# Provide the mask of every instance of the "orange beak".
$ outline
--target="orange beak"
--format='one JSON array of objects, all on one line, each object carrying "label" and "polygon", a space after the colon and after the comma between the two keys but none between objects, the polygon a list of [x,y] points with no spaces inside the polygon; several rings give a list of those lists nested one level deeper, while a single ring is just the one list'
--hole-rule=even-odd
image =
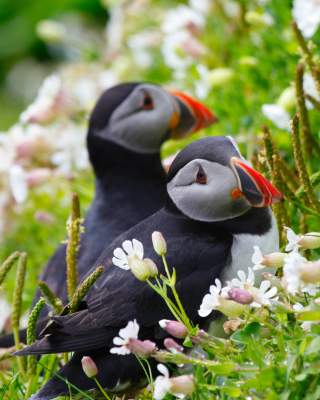
[{"label": "orange beak", "polygon": [[231,167],[235,174],[237,181],[239,190],[245,197],[249,201],[252,206],[257,207],[263,207],[272,204],[280,202],[284,202],[285,200],[281,194],[269,181],[256,171],[250,167],[238,158],[233,156],[231,159]]},{"label": "orange beak", "polygon": [[193,133],[214,123],[218,122],[217,118],[212,114],[210,110],[201,103],[186,95],[180,92],[169,90],[166,91],[170,94],[174,105],[175,111],[172,116],[169,127],[172,131],[172,138],[179,139],[186,137]]}]

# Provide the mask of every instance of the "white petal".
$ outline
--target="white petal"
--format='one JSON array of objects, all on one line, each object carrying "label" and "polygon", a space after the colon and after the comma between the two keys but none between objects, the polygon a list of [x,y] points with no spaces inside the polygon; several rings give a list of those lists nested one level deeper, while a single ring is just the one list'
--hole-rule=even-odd
[{"label": "white petal", "polygon": [[199,316],[204,317],[208,316],[212,311],[212,308],[211,310],[199,309],[198,312]]},{"label": "white petal", "polygon": [[160,400],[164,398],[166,394],[169,391],[170,385],[171,387],[170,382],[168,378],[162,376],[158,376],[155,381],[154,384],[154,391],[153,396],[155,400]]},{"label": "white petal", "polygon": [[261,252],[258,246],[254,246],[254,249],[255,251],[252,257],[252,262],[255,264],[259,264],[263,262],[264,261],[264,257],[263,257]]},{"label": "white petal", "polygon": [[274,297],[277,292],[277,288],[276,287],[272,287],[269,291],[264,294],[264,298],[270,298]]},{"label": "white petal", "polygon": [[239,270],[238,273],[238,275],[242,283],[244,283],[246,279],[246,275],[244,271],[243,270]]},{"label": "white petal", "polygon": [[123,249],[129,254],[127,255],[132,255],[133,253],[133,246],[131,241],[127,240],[122,243],[122,245]]},{"label": "white petal", "polygon": [[19,165],[12,165],[9,170],[9,182],[12,194],[15,200],[18,204],[20,204],[24,203],[27,198],[28,194],[28,185],[26,179],[26,175],[24,169]]},{"label": "white petal", "polygon": [[251,303],[250,306],[258,308],[261,308],[261,304],[257,302],[256,303],[255,301]]},{"label": "white petal", "polygon": [[125,340],[119,337],[114,337],[113,342],[116,346],[117,345],[121,346],[125,344],[126,343]]},{"label": "white petal", "polygon": [[265,267],[265,266],[260,264],[256,264],[253,268],[254,271],[258,270],[262,270],[267,267]]},{"label": "white petal", "polygon": [[142,260],[143,259],[144,249],[143,251],[143,246],[141,242],[135,239],[132,240],[133,245],[133,249],[136,255]]},{"label": "white petal", "polygon": [[221,286],[221,281],[219,279],[215,279],[215,283],[217,288],[218,293],[220,293],[222,285]]},{"label": "white petal", "polygon": [[159,363],[157,366],[158,371],[166,377],[169,378],[169,372],[167,367],[163,364]]},{"label": "white petal", "polygon": [[255,279],[255,275],[252,269],[249,266],[248,271],[248,277],[246,281],[246,283],[252,286],[254,283]]},{"label": "white petal", "polygon": [[125,270],[129,270],[130,269],[128,264],[127,264],[122,260],[116,259],[118,258],[113,257],[112,261],[114,265],[115,265]]},{"label": "white petal", "polygon": [[302,312],[304,308],[302,304],[298,303],[297,303],[293,305],[293,309],[299,312]]},{"label": "white petal", "polygon": [[123,262],[127,262],[127,258],[125,253],[124,252],[121,248],[116,248],[113,253],[115,257],[117,257],[119,259],[125,261]]},{"label": "white petal", "polygon": [[126,327],[122,329],[121,328],[119,332],[119,336],[120,336],[127,341],[129,339],[137,339],[138,332],[139,330],[139,326],[136,321],[136,320],[132,321],[129,321]]},{"label": "white petal", "polygon": [[260,285],[259,291],[262,296],[269,288],[271,284],[271,282],[269,281],[262,281]]},{"label": "white petal", "polygon": [[114,354],[125,355],[130,354],[130,350],[129,350],[124,346],[120,347],[114,347],[110,349],[110,353]]},{"label": "white petal", "polygon": [[243,283],[236,278],[233,278],[231,281],[234,287],[235,286],[240,288],[243,287]]},{"label": "white petal", "polygon": [[262,113],[270,120],[280,129],[285,129],[287,128],[287,124],[290,120],[290,114],[283,108],[275,104],[263,104],[261,108],[262,109]]}]

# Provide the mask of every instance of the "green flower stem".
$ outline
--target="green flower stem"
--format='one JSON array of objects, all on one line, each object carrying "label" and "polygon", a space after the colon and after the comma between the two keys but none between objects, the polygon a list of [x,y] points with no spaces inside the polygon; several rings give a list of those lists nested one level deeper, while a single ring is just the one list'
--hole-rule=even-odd
[{"label": "green flower stem", "polygon": [[98,386],[101,391],[108,400],[112,400],[110,398],[103,389],[98,381],[94,376],[93,378],[94,380]]},{"label": "green flower stem", "polygon": [[[265,321],[249,313],[244,312],[245,315],[249,315],[248,316],[261,324],[262,324],[268,327],[279,334],[283,331],[281,331]],[[292,337],[286,334],[283,335],[288,339],[292,339]]]},{"label": "green flower stem", "polygon": [[301,145],[299,135],[299,116],[295,115],[293,118],[292,129],[292,136],[294,152],[294,155],[300,179],[311,204],[312,204],[318,214],[320,214],[320,204],[318,199],[311,184],[304,159],[302,153]]},{"label": "green flower stem", "polygon": [[169,279],[171,281],[169,285],[170,285],[171,288],[175,298],[176,302],[178,305],[183,321],[184,325],[188,328],[189,332],[192,328],[191,324],[182,305],[178,295],[175,288],[175,283],[170,276],[169,271],[166,260],[164,255],[162,255],[163,262],[165,266],[166,271]]},{"label": "green flower stem", "polygon": [[[21,253],[19,258],[17,271],[14,291],[13,296],[12,324],[15,344],[17,350],[21,349],[20,345],[19,332],[19,323],[21,312],[22,292],[24,284],[26,269],[27,257],[27,253]],[[22,375],[25,380],[28,380],[23,363],[22,357],[17,357],[17,361]]]},{"label": "green flower stem", "polygon": [[299,44],[304,55],[306,60],[306,63],[309,69],[311,74],[313,74],[313,69],[315,66],[311,52],[307,45],[307,44],[302,34],[297,25],[296,21],[292,20],[291,24],[295,34],[296,39]]},{"label": "green flower stem", "polygon": [[[310,72],[313,72],[313,76],[315,81],[318,92],[320,95],[320,68],[317,66],[312,68],[314,69]],[[315,108],[317,108],[316,106]]]},{"label": "green flower stem", "polygon": [[[319,171],[311,175],[310,179],[312,186],[315,186],[319,184],[320,182],[320,171]],[[303,185],[299,187],[299,188],[295,193],[295,194],[298,199],[302,198],[305,194],[305,191]]]},{"label": "green flower stem", "polygon": [[25,395],[25,399],[27,399],[31,396],[32,390],[31,391],[34,379],[34,376],[29,376],[28,384],[27,385],[27,389]]},{"label": "green flower stem", "polygon": [[145,359],[143,360],[147,363],[149,370],[149,374],[148,374],[146,369],[142,362],[138,356],[136,356],[136,357],[140,364],[147,378],[148,382],[149,383],[151,388],[152,398],[153,400],[153,393],[154,391],[153,386],[153,382],[151,370],[149,362]]},{"label": "green flower stem", "polygon": [[11,268],[18,258],[19,258],[20,254],[18,251],[16,251],[8,257],[6,261],[1,265],[0,270],[0,285],[2,284],[7,274]]},{"label": "green flower stem", "polygon": [[69,305],[69,312],[70,314],[76,312],[82,300],[85,296],[91,287],[100,276],[104,270],[105,268],[102,266],[100,266],[85,280],[77,290],[72,299]]},{"label": "green flower stem", "polygon": [[48,285],[43,281],[39,281],[38,284],[38,285],[40,289],[43,294],[48,300],[56,314],[57,315],[59,315],[61,312],[63,308],[63,306],[61,300],[57,297],[54,294]]},{"label": "green flower stem", "polygon": [[299,202],[296,202],[290,199],[289,201],[294,204],[299,208],[301,208],[314,216],[319,219],[320,219],[320,214],[317,213],[308,207]]},{"label": "green flower stem", "polygon": [[320,102],[319,102],[311,96],[310,95],[305,93],[305,97],[310,101],[316,110],[320,112]]},{"label": "green flower stem", "polygon": [[52,354],[48,363],[48,368],[50,369],[46,371],[45,374],[44,378],[44,382],[46,382],[50,379],[51,375],[51,374],[49,370],[51,370],[55,367],[54,366],[57,356],[57,354]]},{"label": "green flower stem", "polygon": [[80,206],[78,194],[74,193],[72,197],[71,218],[67,223],[67,231],[69,236],[66,255],[67,269],[67,274],[68,292],[69,300],[71,300],[74,293],[76,289],[78,283],[77,266],[76,258],[78,249],[78,245],[80,240],[80,225],[82,221],[80,217]]}]

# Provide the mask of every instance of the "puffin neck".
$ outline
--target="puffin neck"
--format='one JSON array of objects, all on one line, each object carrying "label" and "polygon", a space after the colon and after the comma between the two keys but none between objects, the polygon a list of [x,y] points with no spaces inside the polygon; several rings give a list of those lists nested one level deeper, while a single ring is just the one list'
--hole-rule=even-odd
[{"label": "puffin neck", "polygon": [[95,172],[96,177],[97,189],[103,190],[111,188],[114,193],[119,187],[123,191],[125,186],[126,194],[130,194],[130,188],[149,188],[155,189],[158,185],[161,192],[165,192],[166,179],[166,175],[161,163],[160,153],[149,154],[137,153],[129,150],[111,141],[101,139],[97,137],[91,139],[89,135],[88,140],[89,156]]},{"label": "puffin neck", "polygon": [[262,236],[272,228],[272,214],[269,206],[261,208],[251,207],[248,212],[240,216],[233,218],[220,221],[211,222],[207,222],[194,220],[183,214],[176,206],[170,197],[167,196],[165,211],[174,215],[186,224],[203,231],[212,232],[212,233],[217,232],[233,234],[249,234]]}]

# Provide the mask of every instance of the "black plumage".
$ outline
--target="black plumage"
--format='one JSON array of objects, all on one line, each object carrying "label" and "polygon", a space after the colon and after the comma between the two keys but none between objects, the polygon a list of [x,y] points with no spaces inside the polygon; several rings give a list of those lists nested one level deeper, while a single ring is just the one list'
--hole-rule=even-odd
[{"label": "black plumage", "polygon": [[[53,323],[42,333],[49,335],[40,341],[18,352],[19,355],[34,354],[42,354],[71,351],[76,351],[71,359],[58,373],[82,390],[97,388],[94,382],[83,374],[80,360],[84,355],[92,357],[99,369],[98,380],[107,390],[116,392],[119,385],[126,384],[127,389],[138,387],[144,383],[144,373],[133,355],[117,356],[109,353],[113,338],[118,334],[119,329],[127,325],[128,321],[136,319],[140,327],[139,338],[153,340],[160,348],[167,333],[160,328],[159,319],[172,319],[172,315],[162,298],[145,282],[138,281],[130,271],[123,270],[112,264],[113,251],[126,240],[138,239],[144,245],[144,258],[151,258],[158,265],[160,275],[165,273],[161,258],[154,252],[151,236],[154,231],[162,231],[168,246],[166,257],[170,269],[175,268],[177,272],[176,289],[187,314],[194,324],[199,324],[201,328],[207,329],[211,321],[217,317],[217,313],[213,313],[205,318],[199,317],[198,312],[202,299],[221,272],[232,262],[231,249],[235,235],[242,234],[262,236],[271,230],[271,214],[267,208],[250,208],[248,212],[238,217],[214,222],[203,222],[187,217],[175,205],[169,195],[165,207],[120,236],[106,249],[88,274],[101,264],[106,269],[90,290],[81,305],[79,311],[71,315],[52,317]],[[200,156],[204,159],[201,148],[206,152],[209,148],[210,160],[215,161],[212,155],[215,144],[222,142],[218,136],[201,140],[190,145],[179,154],[171,167],[173,172],[168,175],[169,181],[191,160]],[[47,400],[60,395],[68,394],[67,386],[56,377],[52,377],[49,382],[31,399],[38,400]],[[224,138],[229,159],[234,155],[239,155],[234,147],[230,147]],[[153,371],[156,375],[155,361],[150,359]],[[248,252],[245,247],[242,252]]]},{"label": "black plumage", "polygon": [[[109,89],[101,96],[94,109],[90,121],[87,139],[89,155],[96,176],[95,185],[95,197],[86,215],[84,223],[84,232],[81,236],[80,247],[77,257],[78,275],[80,281],[108,245],[121,234],[157,211],[164,205],[166,196],[166,174],[161,164],[160,151],[161,144],[172,135],[173,129],[166,127],[149,126],[150,120],[143,116],[138,97],[133,109],[128,107],[122,112],[127,120],[125,128],[126,134],[130,141],[135,135],[130,117],[139,115],[140,129],[143,134],[137,143],[137,150],[130,148],[131,143],[125,144],[126,136],[121,138],[122,142],[118,141],[117,130],[113,131],[113,126],[120,121],[113,119],[115,112],[119,112],[128,98],[143,85],[143,95],[154,88],[168,98],[168,105],[173,101],[177,102],[175,110],[173,106],[160,111],[164,114],[155,115],[154,123],[156,124],[164,118],[170,120],[172,112],[178,112],[180,107],[179,124],[173,128],[179,129],[179,135],[192,132],[196,119],[192,114],[192,107],[188,109],[188,103],[184,104],[177,98],[156,85],[133,83],[125,83]],[[66,279],[66,244],[61,244],[47,262],[39,278],[47,283],[57,297],[61,299],[65,306],[68,302],[68,297]],[[48,321],[49,305],[45,305],[37,325],[37,335],[43,329]],[[8,335],[0,339],[0,347],[8,347],[14,344],[12,335]],[[145,147],[151,137],[155,138],[155,149],[145,152]],[[37,289],[33,303],[33,307],[41,296],[41,290]],[[25,342],[25,330],[20,332],[20,341]],[[205,124],[209,125],[216,121],[208,119]]]}]

